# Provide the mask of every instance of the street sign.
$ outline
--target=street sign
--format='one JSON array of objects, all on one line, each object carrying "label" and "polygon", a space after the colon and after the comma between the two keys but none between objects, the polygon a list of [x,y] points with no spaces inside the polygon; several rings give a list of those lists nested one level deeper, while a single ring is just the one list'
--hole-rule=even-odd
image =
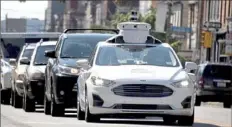
[{"label": "street sign", "polygon": [[188,27],[184,27],[172,26],[171,28],[173,32],[178,32],[187,33],[191,33],[192,31],[192,29]]},{"label": "street sign", "polygon": [[221,22],[205,22],[204,25],[204,27],[209,28],[211,28],[220,29],[222,25]]}]

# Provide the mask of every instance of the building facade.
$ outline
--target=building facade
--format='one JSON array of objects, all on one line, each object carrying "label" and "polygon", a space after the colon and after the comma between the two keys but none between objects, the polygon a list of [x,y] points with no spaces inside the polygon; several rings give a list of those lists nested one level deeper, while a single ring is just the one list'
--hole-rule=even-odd
[{"label": "building facade", "polygon": [[84,28],[85,26],[85,14],[88,1],[69,0],[67,1],[65,1],[65,9],[64,13],[65,11],[63,18],[64,16],[64,23],[63,21],[64,26],[63,29],[74,28]]},{"label": "building facade", "polygon": [[[232,17],[232,0],[202,0],[200,4],[198,0],[193,0],[188,2],[190,7],[189,10],[190,17],[189,15],[189,24],[193,29],[192,37],[190,42],[188,42],[188,47],[192,42],[192,48],[198,48],[197,44],[198,45],[200,45],[201,49],[201,62],[208,61],[217,61],[220,54],[224,54],[223,47],[225,50],[225,46],[222,45],[218,42],[225,42],[226,34],[227,32],[228,22],[227,18]],[[210,49],[208,46],[207,48],[202,46],[201,42],[195,42],[198,40],[202,40],[197,38],[199,38],[203,35],[202,32],[204,31],[209,31],[212,35],[212,43]],[[221,28],[217,30],[216,34],[215,32],[216,29],[211,28],[207,28],[203,25],[207,22],[217,22],[221,23]],[[200,36],[198,36],[197,37],[198,31]]]},{"label": "building facade", "polygon": [[65,2],[64,2],[57,0],[52,0],[48,1],[48,6],[46,10],[45,11],[45,31],[52,32],[59,32],[63,30],[63,18],[64,12]]}]

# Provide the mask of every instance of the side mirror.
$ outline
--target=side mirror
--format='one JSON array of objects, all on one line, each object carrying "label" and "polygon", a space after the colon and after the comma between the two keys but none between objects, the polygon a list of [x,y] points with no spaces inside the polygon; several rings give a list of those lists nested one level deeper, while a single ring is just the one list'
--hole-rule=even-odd
[{"label": "side mirror", "polygon": [[192,62],[186,62],[185,64],[185,68],[188,73],[193,70],[196,70],[198,66],[197,65],[196,63]]},{"label": "side mirror", "polygon": [[77,60],[76,64],[77,62],[77,67],[82,67],[83,68],[88,67],[88,63],[89,63],[87,59],[79,59],[81,60]]},{"label": "side mirror", "polygon": [[10,65],[14,67],[15,65],[16,67],[16,59],[10,59],[9,62]]},{"label": "side mirror", "polygon": [[29,65],[30,64],[30,60],[27,58],[21,58],[20,60],[20,64]]},{"label": "side mirror", "polygon": [[55,58],[55,50],[48,50],[50,51],[45,51],[45,56],[51,58]]}]

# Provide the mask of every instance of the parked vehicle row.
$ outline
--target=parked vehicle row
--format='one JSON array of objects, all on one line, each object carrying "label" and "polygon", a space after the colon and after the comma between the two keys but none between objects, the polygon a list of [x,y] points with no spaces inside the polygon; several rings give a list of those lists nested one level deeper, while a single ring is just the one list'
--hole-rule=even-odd
[{"label": "parked vehicle row", "polygon": [[[35,105],[40,104],[44,105],[44,114],[54,116],[64,116],[65,108],[77,108],[77,119],[89,122],[96,122],[105,117],[129,117],[144,118],[148,116],[158,116],[163,117],[164,122],[169,124],[176,123],[183,125],[192,125],[194,121],[194,106],[199,104],[202,101],[207,101],[211,97],[215,97],[224,98],[224,107],[231,107],[231,102],[232,74],[232,65],[204,64],[198,66],[192,62],[186,62],[183,67],[176,53],[169,44],[162,42],[149,34],[150,24],[135,22],[125,22],[118,25],[118,30],[104,30],[114,32],[114,34],[102,33],[98,32],[94,33],[72,33],[78,30],[91,30],[89,29],[68,29],[62,34],[57,41],[41,41],[35,44],[28,44],[24,46],[17,60],[10,60],[10,64],[14,67],[12,73],[11,104],[16,108],[22,108],[27,112],[31,112],[35,111]],[[221,74],[221,70],[228,73]],[[196,70],[196,75],[191,73]]]}]

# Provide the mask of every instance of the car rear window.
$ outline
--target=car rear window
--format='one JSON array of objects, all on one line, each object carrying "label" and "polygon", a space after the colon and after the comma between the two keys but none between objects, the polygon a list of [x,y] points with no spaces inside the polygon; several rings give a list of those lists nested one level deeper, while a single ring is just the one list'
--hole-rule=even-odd
[{"label": "car rear window", "polygon": [[232,66],[222,65],[207,65],[205,68],[203,75],[204,77],[209,78],[221,79],[228,80],[232,80]]}]

